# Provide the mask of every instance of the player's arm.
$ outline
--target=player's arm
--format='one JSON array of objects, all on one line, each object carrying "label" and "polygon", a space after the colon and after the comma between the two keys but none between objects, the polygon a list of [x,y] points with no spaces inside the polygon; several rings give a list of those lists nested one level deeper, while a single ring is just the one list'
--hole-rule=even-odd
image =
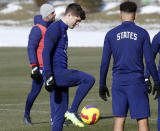
[{"label": "player's arm", "polygon": [[[156,35],[155,36],[152,41],[152,46],[151,44],[152,47],[154,59],[155,59],[158,52],[160,48],[160,33]],[[146,68],[145,77],[145,79],[146,85],[149,90],[148,89],[149,93],[151,93],[152,85],[150,79],[149,80],[150,74],[148,68]]]},{"label": "player's arm", "polygon": [[160,95],[160,83],[158,75],[158,73],[154,59],[154,57],[150,42],[150,38],[148,33],[146,31],[144,38],[143,50],[146,64],[146,68],[148,69],[150,74],[151,74],[152,78],[153,78],[154,84],[153,95],[156,91],[157,93],[155,99],[159,97]]},{"label": "player's arm", "polygon": [[43,64],[44,68],[43,69],[45,77],[45,85],[46,85],[45,87],[47,91],[52,91],[54,87],[55,81],[54,82],[53,66],[51,60],[53,60],[53,54],[55,50],[56,46],[57,43],[60,36],[59,30],[56,26],[52,25],[53,26],[49,27],[45,34],[44,45],[43,54],[42,52],[43,60]]},{"label": "player's arm", "polygon": [[102,57],[100,69],[100,80],[99,87],[100,85],[99,90],[99,96],[105,101],[107,101],[106,92],[108,97],[109,95],[110,97],[109,92],[109,91],[106,84],[107,72],[108,72],[111,56],[111,49],[109,41],[109,37],[108,34],[107,34],[104,41],[104,44]]},{"label": "player's arm", "polygon": [[[160,33],[156,35],[155,35],[154,39],[153,37],[151,48],[152,47],[154,59],[155,59],[158,52],[160,48]],[[148,68],[146,68],[145,78],[149,78],[150,76],[150,74]]]},{"label": "player's arm", "polygon": [[51,60],[52,60],[54,59],[50,57],[53,57],[54,50],[56,47],[56,45],[60,36],[59,30],[56,26],[52,25],[52,27],[49,27],[45,34],[44,45],[43,53],[42,54],[43,58],[44,70],[45,76],[49,75],[53,75],[52,66]]},{"label": "player's arm", "polygon": [[37,50],[39,43],[39,42],[41,39],[41,31],[39,27],[35,26],[34,26],[31,31],[29,35],[28,48],[28,55],[31,67],[32,67],[31,76],[31,78],[37,81],[41,81],[41,75],[39,71],[39,66],[37,56]]},{"label": "player's arm", "polygon": [[38,65],[37,53],[37,49],[39,44],[39,42],[41,39],[41,31],[39,27],[35,26],[34,26],[31,31],[29,35],[28,48],[28,55],[31,66],[34,65]]},{"label": "player's arm", "polygon": [[154,55],[154,57],[155,59],[158,52],[160,49],[160,32],[156,35],[155,36],[152,41],[152,47]]}]

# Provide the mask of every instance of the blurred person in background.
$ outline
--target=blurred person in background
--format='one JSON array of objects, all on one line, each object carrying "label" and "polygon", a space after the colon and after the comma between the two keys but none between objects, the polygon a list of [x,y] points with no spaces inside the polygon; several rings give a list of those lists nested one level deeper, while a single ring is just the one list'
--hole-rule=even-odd
[{"label": "blurred person in background", "polygon": [[24,117],[24,123],[28,125],[33,125],[32,120],[31,122],[30,112],[33,104],[41,89],[43,85],[43,76],[42,78],[43,66],[42,53],[44,46],[44,39],[45,33],[49,25],[54,21],[55,21],[55,16],[56,16],[54,7],[53,7],[52,3],[44,3],[40,8],[40,15],[35,16],[34,19],[34,26],[33,26],[29,35],[28,46],[28,55],[31,67],[32,67],[31,72],[32,83],[32,87],[30,93],[29,93],[26,101]]},{"label": "blurred person in background", "polygon": [[104,42],[103,52],[100,71],[100,81],[99,96],[105,101],[107,101],[106,93],[109,97],[109,91],[107,87],[106,81],[111,55],[113,55],[113,67],[112,96],[112,109],[114,117],[114,131],[124,131],[124,126],[127,114],[130,109],[130,115],[132,119],[136,119],[138,124],[139,131],[149,131],[148,117],[150,117],[150,109],[149,105],[148,92],[151,92],[150,87],[148,90],[145,82],[144,71],[143,54],[144,56],[146,65],[148,68],[153,78],[154,82],[154,87],[153,92],[156,93],[155,98],[156,100],[160,95],[160,81],[158,76],[158,72],[154,60],[153,53],[151,48],[150,39],[148,32],[144,29],[136,25],[134,22],[136,14],[137,6],[135,2],[123,2],[120,6],[120,17],[122,21],[122,24],[109,31],[106,35]]}]

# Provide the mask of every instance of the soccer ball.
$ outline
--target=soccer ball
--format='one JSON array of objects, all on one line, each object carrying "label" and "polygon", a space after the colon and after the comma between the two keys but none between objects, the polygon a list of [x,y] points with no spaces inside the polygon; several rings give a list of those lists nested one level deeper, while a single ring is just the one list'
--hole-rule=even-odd
[{"label": "soccer ball", "polygon": [[89,125],[95,124],[99,119],[100,115],[100,112],[98,108],[96,107],[98,106],[92,105],[87,105],[89,106],[85,106],[82,110],[80,116],[81,114],[81,118],[83,122]]}]

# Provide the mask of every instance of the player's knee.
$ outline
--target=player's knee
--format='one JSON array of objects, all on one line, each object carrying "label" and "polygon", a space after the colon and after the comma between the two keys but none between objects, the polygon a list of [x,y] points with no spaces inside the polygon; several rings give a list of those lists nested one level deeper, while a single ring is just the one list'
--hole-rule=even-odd
[{"label": "player's knee", "polygon": [[95,77],[91,75],[89,79],[91,80],[89,80],[92,85],[95,83]]},{"label": "player's knee", "polygon": [[90,76],[89,74],[85,76],[83,82],[83,83],[87,84],[92,85],[95,83],[95,79],[91,74]]}]

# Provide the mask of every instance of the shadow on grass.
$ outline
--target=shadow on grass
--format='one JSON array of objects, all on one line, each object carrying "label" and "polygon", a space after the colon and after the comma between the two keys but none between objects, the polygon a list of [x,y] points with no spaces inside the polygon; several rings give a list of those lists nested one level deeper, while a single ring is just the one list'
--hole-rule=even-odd
[{"label": "shadow on grass", "polygon": [[100,116],[100,119],[110,119],[114,118],[114,116]]},{"label": "shadow on grass", "polygon": [[[105,119],[111,119],[115,117],[113,116],[106,116],[102,115],[104,116],[100,116],[100,120]],[[41,121],[43,122],[38,122],[32,123],[35,125],[42,124],[46,124],[46,123],[50,124],[52,123],[45,121]],[[65,120],[64,125],[64,126],[68,126],[68,125],[72,124],[72,122],[68,120]],[[80,118],[79,119],[82,121]]]},{"label": "shadow on grass", "polygon": [[47,121],[44,121],[40,122],[35,122],[32,124],[36,125],[41,124],[46,124],[46,123],[50,124],[51,123]]},{"label": "shadow on grass", "polygon": [[[41,121],[43,122],[37,122],[33,123],[34,125],[39,124],[46,124],[46,123],[51,125],[51,122]],[[64,120],[66,121],[64,122],[63,126],[67,126],[71,124],[72,124],[72,122],[68,120]]]}]

